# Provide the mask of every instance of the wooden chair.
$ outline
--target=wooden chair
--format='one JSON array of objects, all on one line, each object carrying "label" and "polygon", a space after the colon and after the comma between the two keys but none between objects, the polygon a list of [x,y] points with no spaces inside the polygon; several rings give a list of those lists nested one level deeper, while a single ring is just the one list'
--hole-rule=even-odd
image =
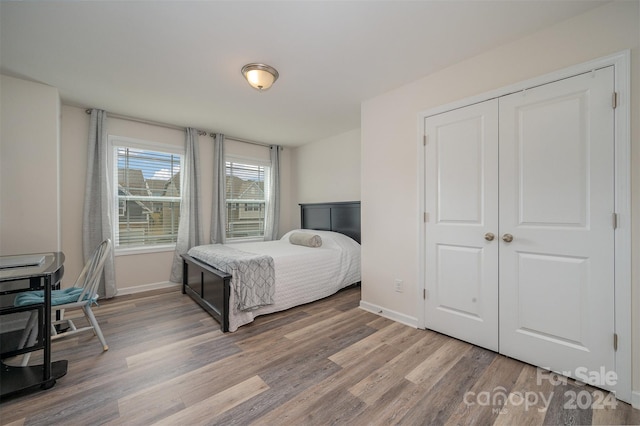
[{"label": "wooden chair", "polygon": [[[58,339],[71,336],[84,331],[93,330],[103,347],[104,352],[108,350],[108,346],[98,323],[91,309],[91,305],[95,303],[99,296],[97,292],[102,275],[104,264],[111,249],[111,242],[108,238],[98,246],[84,267],[73,287],[65,289],[52,291],[52,314],[59,318],[63,318],[64,312],[75,309],[81,309],[90,325],[78,329],[71,319],[52,320],[51,341]],[[38,314],[34,311],[30,316],[18,346],[21,350],[25,345],[32,346],[36,341],[38,332],[37,319]],[[44,291],[19,293],[14,302],[14,306],[23,306],[44,302]],[[31,353],[26,353],[23,358],[21,366],[27,366]],[[67,326],[63,331],[58,331],[60,325]]]}]

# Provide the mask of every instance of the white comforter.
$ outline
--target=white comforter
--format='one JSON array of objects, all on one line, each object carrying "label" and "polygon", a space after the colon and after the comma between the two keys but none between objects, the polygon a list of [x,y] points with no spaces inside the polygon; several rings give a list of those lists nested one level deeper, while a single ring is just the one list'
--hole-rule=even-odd
[{"label": "white comforter", "polygon": [[[230,303],[229,330],[236,331],[238,327],[251,322],[258,316],[287,309],[332,295],[342,288],[361,281],[361,268],[360,245],[352,239],[342,234],[328,231],[302,230],[295,230],[284,235],[280,240],[267,242],[240,243],[232,245],[241,250],[258,254],[267,254],[273,258],[275,270],[275,289],[274,304],[249,311],[238,310],[234,291],[231,291]],[[322,239],[322,247],[313,248],[291,244],[288,236],[293,232],[305,232],[319,235]]]}]

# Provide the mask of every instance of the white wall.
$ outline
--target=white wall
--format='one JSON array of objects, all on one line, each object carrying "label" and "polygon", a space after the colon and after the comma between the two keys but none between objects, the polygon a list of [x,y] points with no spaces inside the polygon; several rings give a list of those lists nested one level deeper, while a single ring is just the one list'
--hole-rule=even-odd
[{"label": "white wall", "polygon": [[293,198],[295,202],[292,206],[291,214],[295,221],[295,227],[300,227],[300,212],[298,204],[303,203],[345,201],[360,201],[360,129],[355,129],[345,133],[298,147],[293,152]]},{"label": "white wall", "polygon": [[[66,256],[65,275],[74,277],[78,275],[82,267],[82,224],[84,189],[86,176],[87,148],[89,117],[83,108],[62,105],[62,136],[61,140],[62,162],[62,248]],[[116,285],[120,293],[132,292],[146,288],[150,285],[164,285],[169,280],[173,251],[153,253],[117,255],[115,259],[116,277]],[[179,146],[184,146],[184,131],[108,117],[107,134],[121,136]],[[200,136],[199,140],[202,187],[203,235],[205,242],[209,242],[209,236],[211,209],[211,184],[213,176],[213,144],[210,136]],[[291,228],[290,208],[291,200],[290,191],[290,150],[284,149],[281,158],[281,169],[282,213],[280,218],[282,234]],[[269,148],[227,140],[225,153],[252,158],[269,159]]]},{"label": "white wall", "polygon": [[[640,284],[640,167],[640,119],[640,64],[639,1],[610,3],[582,15],[542,30],[523,39],[487,52],[362,103],[362,207],[363,211],[362,260],[363,272],[362,297],[363,301],[418,320],[417,288],[422,287],[418,280],[418,232],[421,215],[418,203],[418,114],[422,111],[542,75],[560,69],[631,48],[632,98],[631,102],[632,126],[632,211],[633,255],[632,259],[633,329],[634,390],[640,390]],[[399,294],[393,290],[394,278],[404,279],[405,291]]]},{"label": "white wall", "polygon": [[1,110],[0,155],[0,255],[55,251],[61,250],[60,231],[59,186],[60,170],[59,160],[60,114],[60,101],[57,88],[2,75],[0,79],[0,106]]}]

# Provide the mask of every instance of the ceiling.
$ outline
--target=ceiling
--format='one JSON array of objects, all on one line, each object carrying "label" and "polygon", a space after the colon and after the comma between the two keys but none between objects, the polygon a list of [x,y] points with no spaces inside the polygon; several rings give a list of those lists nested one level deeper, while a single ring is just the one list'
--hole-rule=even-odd
[{"label": "ceiling", "polygon": [[[521,1],[371,1],[353,1],[8,1],[0,2],[0,71],[4,74],[44,83],[58,88],[63,104],[104,109],[112,113],[226,134],[238,138],[297,146],[359,128],[361,102],[492,48],[502,45],[603,4],[599,1]],[[263,62],[277,68],[281,76],[271,89],[261,93],[247,85],[240,72],[242,66],[251,62]]]}]

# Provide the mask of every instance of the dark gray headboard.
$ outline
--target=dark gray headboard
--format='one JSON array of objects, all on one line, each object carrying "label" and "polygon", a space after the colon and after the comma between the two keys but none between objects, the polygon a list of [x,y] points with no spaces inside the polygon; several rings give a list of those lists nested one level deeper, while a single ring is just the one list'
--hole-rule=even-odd
[{"label": "dark gray headboard", "polygon": [[301,225],[303,229],[327,230],[342,233],[352,238],[359,243],[361,242],[361,228],[360,205],[359,201],[353,202],[313,203],[300,204],[301,210]]}]

